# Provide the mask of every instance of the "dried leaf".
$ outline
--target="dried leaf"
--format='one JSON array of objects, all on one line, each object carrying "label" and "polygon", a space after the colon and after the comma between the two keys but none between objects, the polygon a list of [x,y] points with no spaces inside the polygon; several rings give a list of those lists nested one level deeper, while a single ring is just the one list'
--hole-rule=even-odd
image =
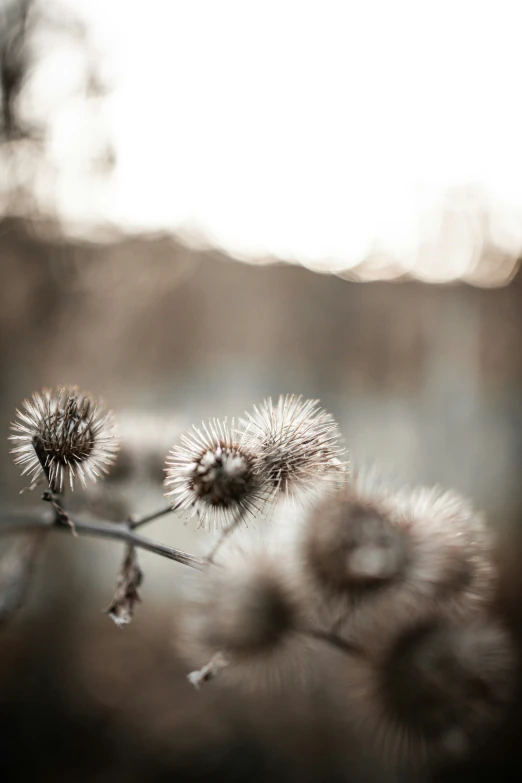
[{"label": "dried leaf", "polygon": [[138,590],[143,580],[143,574],[139,565],[136,552],[135,547],[129,545],[126,550],[125,556],[119,573],[113,601],[106,612],[118,627],[122,627],[130,622],[133,616],[136,603],[141,602]]},{"label": "dried leaf", "polygon": [[35,564],[45,538],[45,534],[39,532],[29,534],[20,539],[4,556],[0,563],[0,627],[8,622],[21,607],[25,601]]},{"label": "dried leaf", "polygon": [[215,678],[228,664],[228,660],[224,654],[218,651],[209,662],[199,670],[194,671],[188,674],[187,678],[196,690],[199,690],[201,685]]}]

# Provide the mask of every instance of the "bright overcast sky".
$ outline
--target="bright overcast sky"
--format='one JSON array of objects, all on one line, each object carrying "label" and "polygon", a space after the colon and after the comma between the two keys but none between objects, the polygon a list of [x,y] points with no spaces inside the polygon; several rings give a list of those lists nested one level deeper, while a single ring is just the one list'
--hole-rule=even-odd
[{"label": "bright overcast sky", "polygon": [[[75,176],[65,177],[58,191],[63,211],[76,219],[102,218],[133,228],[199,229],[232,252],[293,258],[319,265],[327,258],[333,268],[355,262],[377,243],[400,254],[416,241],[422,211],[438,201],[449,187],[481,186],[502,212],[506,204],[516,211],[514,243],[521,241],[517,210],[522,214],[520,72],[521,3],[487,0],[347,0],[337,2],[296,0],[68,0],[92,25],[92,34],[113,86],[103,112],[103,126],[117,149],[117,167],[104,193],[89,197]],[[67,132],[71,150],[83,143],[80,124]]]}]

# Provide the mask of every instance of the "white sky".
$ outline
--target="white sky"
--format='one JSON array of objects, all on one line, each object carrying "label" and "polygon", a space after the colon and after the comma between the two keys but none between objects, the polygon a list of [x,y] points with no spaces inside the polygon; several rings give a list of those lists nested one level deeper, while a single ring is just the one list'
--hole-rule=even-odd
[{"label": "white sky", "polygon": [[[406,258],[425,231],[438,234],[429,217],[447,189],[478,185],[498,209],[500,233],[511,248],[522,245],[522,127],[520,39],[522,4],[518,1],[442,0],[315,0],[66,0],[92,24],[92,34],[113,87],[99,120],[116,147],[117,167],[106,189],[88,190],[73,167],[61,178],[56,192],[62,211],[73,219],[113,221],[128,228],[199,230],[232,253],[297,259],[317,268],[340,269],[354,264],[371,249],[382,248]],[[94,131],[71,111],[63,116],[55,132],[56,155],[73,159]],[[467,210],[466,198],[460,195],[461,208]]]}]

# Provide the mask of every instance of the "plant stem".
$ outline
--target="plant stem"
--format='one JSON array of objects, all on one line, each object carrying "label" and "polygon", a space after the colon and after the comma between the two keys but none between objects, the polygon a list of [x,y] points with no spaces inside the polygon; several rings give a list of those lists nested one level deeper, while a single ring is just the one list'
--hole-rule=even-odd
[{"label": "plant stem", "polygon": [[[79,517],[71,517],[68,513],[62,512],[72,524],[77,534],[110,539],[126,543],[199,570],[203,570],[207,563],[206,559],[185,552],[134,533],[129,524],[104,521],[96,521]],[[52,515],[36,511],[33,515],[26,513],[3,514],[0,518],[0,535],[13,534],[42,529],[65,531],[71,533],[71,528],[68,524],[64,524],[64,517],[61,521],[56,514]],[[13,517],[19,517],[19,522],[13,521]]]},{"label": "plant stem", "polygon": [[222,530],[220,535],[217,541],[212,548],[206,559],[208,563],[213,563],[215,556],[228,536],[234,531],[243,518],[243,514],[242,510],[236,511],[236,513],[230,524],[226,528]]},{"label": "plant stem", "polygon": [[170,505],[146,516],[140,517],[131,516],[128,524],[131,530],[133,530],[141,526],[157,519],[173,511],[172,505],[171,507]]},{"label": "plant stem", "polygon": [[43,471],[50,489],[50,490],[55,495],[58,491],[55,480],[51,480],[50,470],[47,461],[47,456],[41,439],[39,436],[35,435],[32,440],[32,444],[37,457],[40,462]]}]

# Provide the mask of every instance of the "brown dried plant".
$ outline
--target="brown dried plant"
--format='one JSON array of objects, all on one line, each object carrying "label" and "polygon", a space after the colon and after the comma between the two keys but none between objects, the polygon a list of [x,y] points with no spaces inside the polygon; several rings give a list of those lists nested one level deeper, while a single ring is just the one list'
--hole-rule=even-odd
[{"label": "brown dried plant", "polygon": [[[461,756],[503,721],[514,688],[516,659],[513,636],[496,613],[494,602],[496,579],[492,537],[481,515],[457,494],[436,489],[388,490],[365,486],[347,472],[336,421],[314,401],[286,394],[275,405],[268,399],[236,427],[216,419],[182,436],[166,457],[165,492],[170,504],[145,517],[132,516],[118,524],[70,514],[63,499],[66,488],[103,478],[115,458],[117,447],[112,415],[75,387],[61,387],[54,393],[45,390],[25,401],[13,424],[14,460],[33,481],[32,488],[43,481],[47,513],[4,514],[0,532],[34,534],[0,573],[0,606],[9,593],[9,617],[21,603],[46,531],[54,530],[119,540],[127,547],[108,615],[121,627],[129,623],[140,600],[138,591],[143,577],[136,552],[141,548],[191,567],[198,574],[185,608],[181,645],[189,660],[201,666],[188,677],[197,688],[215,678],[251,689],[304,687],[325,674],[324,656],[334,654],[340,712],[370,729],[360,737],[389,764],[431,763],[436,754]],[[142,536],[136,529],[172,511],[198,518],[198,526],[219,537],[207,556],[193,555]],[[241,528],[258,522],[257,542]],[[292,513],[286,513],[284,500],[292,499]]]}]

